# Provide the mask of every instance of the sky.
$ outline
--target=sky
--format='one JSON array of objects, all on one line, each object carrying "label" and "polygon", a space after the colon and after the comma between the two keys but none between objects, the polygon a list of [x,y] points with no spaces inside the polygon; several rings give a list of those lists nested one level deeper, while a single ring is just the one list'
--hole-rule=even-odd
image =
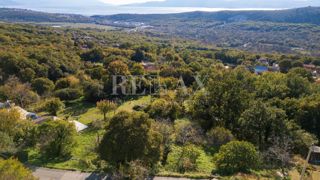
[{"label": "sky", "polygon": [[101,1],[109,4],[118,5],[130,4],[135,3],[142,3],[150,1],[165,1],[163,0],[99,0]]}]

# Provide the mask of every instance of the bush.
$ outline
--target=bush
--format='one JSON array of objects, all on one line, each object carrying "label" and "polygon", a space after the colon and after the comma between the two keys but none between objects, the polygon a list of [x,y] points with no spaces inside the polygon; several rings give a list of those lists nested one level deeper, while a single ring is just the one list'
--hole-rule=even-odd
[{"label": "bush", "polygon": [[218,172],[222,174],[231,174],[239,172],[247,172],[251,169],[253,169],[257,167],[259,161],[259,157],[258,153],[255,148],[251,143],[243,141],[232,141],[225,145],[220,148],[219,153],[215,155],[217,171]]},{"label": "bush", "polygon": [[55,91],[55,96],[61,99],[61,100],[72,101],[70,100],[75,100],[81,97],[82,96],[82,92],[78,89],[74,89],[66,88],[67,89],[62,89]]},{"label": "bush", "polygon": [[149,174],[149,171],[147,167],[143,165],[144,164],[140,161],[133,161],[128,164],[128,170],[127,175],[128,173],[128,179],[133,180],[142,180],[147,178]]},{"label": "bush", "polygon": [[234,140],[234,136],[232,135],[231,131],[222,127],[217,127],[215,128],[210,130],[207,134],[208,145],[216,147],[218,147],[218,148],[223,145],[226,144],[231,141]]},{"label": "bush", "polygon": [[74,124],[62,120],[58,120],[56,121],[52,121],[46,122],[42,124],[38,127],[38,141],[40,145],[40,149],[42,154],[47,158],[51,159],[60,158],[66,158],[70,157],[73,148],[75,144],[75,140],[76,130]]},{"label": "bush", "polygon": [[54,116],[56,116],[58,111],[59,111],[64,107],[64,103],[58,98],[50,98],[52,99],[48,99],[41,105],[40,109],[41,111],[45,111],[49,113]]},{"label": "bush", "polygon": [[204,172],[208,173],[212,171],[213,167],[210,157],[208,157],[202,149],[194,145],[188,145],[181,147],[177,146],[173,146],[168,156],[166,168],[168,171],[172,171],[180,173],[193,172]]},{"label": "bush", "polygon": [[2,160],[0,158],[0,179],[5,180],[22,180],[20,179],[27,180],[33,180],[37,179],[32,175],[32,172],[24,167],[18,160],[14,159]]},{"label": "bush", "polygon": [[83,88],[85,98],[86,100],[91,102],[95,102],[103,98],[105,94],[104,93],[104,88],[99,82],[93,81],[86,81],[84,84],[84,90]]},{"label": "bush", "polygon": [[38,78],[32,81],[32,87],[38,94],[42,95],[51,91],[54,89],[54,83],[50,80],[46,78]]},{"label": "bush", "polygon": [[122,165],[132,161],[139,160],[144,161],[142,162],[151,166],[157,163],[161,159],[162,155],[162,136],[158,132],[152,131],[151,126],[153,122],[146,113],[136,112],[131,113],[123,111],[116,114],[110,121],[103,138],[99,146],[98,152],[99,152],[101,159],[105,160],[109,163],[117,167],[122,164]]},{"label": "bush", "polygon": [[174,127],[175,131],[175,139],[176,143],[180,145],[191,144],[195,144],[199,145],[203,144],[203,140],[204,138],[203,133],[204,135],[203,131],[200,126],[187,120],[176,120],[175,123]]}]

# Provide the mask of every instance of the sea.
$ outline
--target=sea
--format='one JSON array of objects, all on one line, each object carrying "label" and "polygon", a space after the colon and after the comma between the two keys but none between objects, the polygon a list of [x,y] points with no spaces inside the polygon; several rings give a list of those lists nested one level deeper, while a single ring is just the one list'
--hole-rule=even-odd
[{"label": "sea", "polygon": [[274,10],[279,10],[281,9],[261,8],[254,8],[238,9],[218,8],[186,7],[141,7],[123,6],[119,6],[91,7],[40,7],[12,6],[7,7],[9,8],[13,8],[26,9],[45,12],[54,13],[77,14],[85,15],[87,16],[98,15],[102,15],[125,14],[165,14],[174,13],[191,12],[195,11],[214,12],[223,11],[227,10],[234,11],[243,10],[241,11],[248,10],[267,10],[265,11]]}]

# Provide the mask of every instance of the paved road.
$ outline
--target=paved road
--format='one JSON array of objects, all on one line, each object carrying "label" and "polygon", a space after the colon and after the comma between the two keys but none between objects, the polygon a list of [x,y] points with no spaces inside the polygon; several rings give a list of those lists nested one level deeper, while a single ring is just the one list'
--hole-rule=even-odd
[{"label": "paved road", "polygon": [[[77,171],[72,171],[60,170],[44,168],[36,167],[31,167],[34,176],[39,178],[41,180],[105,180],[110,179],[105,175],[94,173],[84,173]],[[182,178],[177,178],[159,177],[155,177],[151,180],[188,180],[190,179]]]},{"label": "paved road", "polygon": [[107,179],[107,177],[103,175],[101,175],[94,173],[84,173],[77,171],[70,171],[51,169],[46,168],[42,168],[34,167],[36,168],[32,168],[34,177],[37,177],[41,180],[100,180]]}]

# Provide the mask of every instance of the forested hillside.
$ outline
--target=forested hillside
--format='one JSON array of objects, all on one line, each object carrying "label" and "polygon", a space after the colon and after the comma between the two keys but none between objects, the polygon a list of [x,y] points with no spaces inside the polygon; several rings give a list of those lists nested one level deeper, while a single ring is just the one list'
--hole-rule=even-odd
[{"label": "forested hillside", "polygon": [[[46,167],[108,173],[114,178],[125,179],[143,179],[150,175],[157,175],[201,178],[226,177],[245,178],[247,173],[252,178],[269,178],[274,179],[300,172],[303,162],[300,157],[304,157],[311,145],[318,144],[320,123],[320,86],[318,76],[307,67],[319,68],[320,63],[317,57],[297,55],[251,53],[232,49],[223,49],[193,41],[176,38],[158,38],[146,36],[140,33],[84,29],[53,28],[41,26],[0,23],[0,100],[1,104],[0,115],[0,156],[5,158],[17,157],[29,164]],[[261,73],[255,71],[255,66],[268,66],[279,65],[279,69]],[[74,125],[75,120],[87,126],[85,130],[78,132]],[[0,170],[6,162],[15,165],[15,161],[9,159],[5,161],[0,160]],[[24,115],[19,108],[32,112],[31,116]],[[308,176],[318,166],[310,166]],[[23,174],[29,177],[31,173],[27,171]]]},{"label": "forested hillside", "polygon": [[15,22],[63,22],[84,23],[90,23],[93,21],[88,17],[80,15],[64,14],[53,14],[47,13],[28,10],[20,9],[4,8],[0,8],[0,20],[2,21]]},{"label": "forested hillside", "polygon": [[[209,12],[196,12],[173,14],[155,15],[144,15],[134,14],[136,15],[123,14],[107,16],[104,16],[104,18],[113,20],[134,21],[139,22],[141,21],[149,23],[153,23],[166,20],[169,21],[173,20],[188,21],[203,21],[212,22],[216,21],[225,22],[251,21],[264,21],[271,22],[294,23],[302,23],[315,24],[320,25],[320,7],[305,7],[307,8],[302,8],[283,10],[279,10],[261,11],[257,10],[247,11],[231,11]],[[93,16],[99,18],[103,18],[103,16]]]},{"label": "forested hillside", "polygon": [[125,32],[135,31],[155,37],[167,37],[165,38],[178,37],[201,41],[208,44],[213,44],[223,48],[234,48],[254,52],[265,53],[280,53],[318,56],[320,51],[319,39],[320,35],[320,12],[319,8],[313,7],[274,11],[233,11],[211,12],[196,12],[175,14],[151,15],[124,14],[108,16],[95,16],[89,17],[80,15],[64,14],[53,14],[17,9],[0,9],[0,20],[12,22],[35,22],[40,23],[57,22],[80,23],[85,23],[121,27]]},{"label": "forested hillside", "polygon": [[235,11],[209,12],[197,12],[176,14],[156,15],[129,15],[97,16],[93,17],[98,23],[126,27],[129,21],[133,24],[137,22],[142,22],[153,27],[141,30],[157,34],[165,34],[169,36],[176,36],[200,41],[211,44],[215,44],[221,47],[234,48],[256,52],[271,52],[298,54],[302,54],[319,55],[320,48],[318,44],[320,16],[320,8],[309,7],[304,8],[274,11]]}]

